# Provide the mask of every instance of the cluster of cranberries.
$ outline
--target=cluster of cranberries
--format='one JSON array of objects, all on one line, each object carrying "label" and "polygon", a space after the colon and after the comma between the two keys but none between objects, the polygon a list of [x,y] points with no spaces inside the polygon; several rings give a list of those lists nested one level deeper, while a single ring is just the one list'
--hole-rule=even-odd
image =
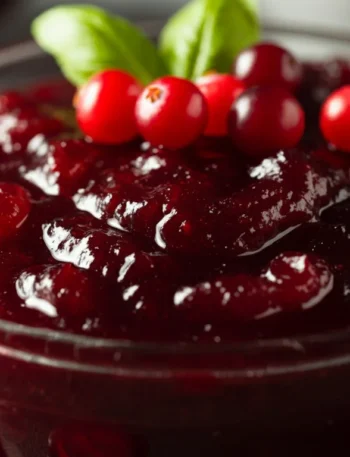
[{"label": "cluster of cranberries", "polygon": [[233,144],[239,150],[250,155],[259,156],[275,152],[282,148],[296,146],[304,132],[305,123],[303,110],[294,95],[301,83],[303,72],[302,65],[287,51],[273,44],[261,44],[240,53],[234,64],[233,74],[219,74],[213,71],[200,78],[194,83],[181,78],[169,76],[156,80],[144,89],[133,77],[120,71],[108,70],[94,76],[79,92],[76,98],[76,105],[78,122],[84,133],[98,143],[111,144],[120,144],[133,139],[139,134],[154,146],[162,146],[171,150],[184,148],[192,144],[202,135],[213,137],[232,137]]},{"label": "cluster of cranberries", "polygon": [[[77,119],[83,132],[95,142],[103,144],[121,144],[132,140],[139,134],[154,146],[160,146],[173,150],[184,148],[192,144],[202,135],[216,138],[230,136],[235,149],[253,157],[266,156],[279,150],[296,146],[304,134],[305,126],[305,115],[303,109],[295,96],[303,81],[303,66],[286,50],[273,44],[263,43],[243,51],[234,62],[233,75],[210,72],[193,83],[181,78],[169,76],[158,79],[144,89],[133,76],[117,70],[108,70],[96,75],[81,88],[76,98]],[[331,96],[324,106],[321,118],[321,125],[325,138],[341,150],[350,151],[350,141],[347,134],[347,121],[350,110],[350,89],[346,87]]]},{"label": "cluster of cranberries", "polygon": [[[109,70],[96,75],[80,90],[76,98],[77,118],[82,131],[95,142],[103,144],[120,144],[130,141],[139,135],[155,146],[162,146],[171,150],[184,148],[192,144],[202,135],[210,137],[231,137],[234,146],[237,150],[254,157],[266,156],[279,150],[296,146],[304,134],[305,126],[305,115],[302,107],[295,96],[300,88],[303,78],[303,65],[286,50],[274,44],[262,43],[243,51],[234,62],[233,75],[210,72],[193,83],[181,78],[169,76],[158,79],[145,88],[133,77],[121,71]],[[345,87],[331,95],[322,109],[321,126],[325,139],[341,150],[350,151],[350,141],[347,133],[347,124],[350,111],[350,87]]]}]

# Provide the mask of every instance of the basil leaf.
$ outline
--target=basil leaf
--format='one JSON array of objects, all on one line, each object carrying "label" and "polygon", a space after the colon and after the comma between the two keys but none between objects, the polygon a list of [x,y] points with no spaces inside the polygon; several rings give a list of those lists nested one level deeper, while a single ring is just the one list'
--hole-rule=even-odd
[{"label": "basil leaf", "polygon": [[234,58],[241,50],[257,41],[259,37],[259,25],[256,0],[192,0],[192,2],[180,10],[168,23],[162,31],[160,45],[162,54],[172,73],[178,76],[190,79],[195,79],[203,75],[206,71],[215,70],[219,72],[227,72],[231,68]]},{"label": "basil leaf", "polygon": [[70,5],[51,8],[38,17],[32,24],[32,34],[39,45],[46,51],[54,56],[66,77],[75,85],[82,85],[93,75],[102,70],[115,68],[129,72],[141,82],[147,84],[156,78],[167,73],[166,67],[155,46],[138,28],[126,20],[119,17],[110,15],[99,7]]}]

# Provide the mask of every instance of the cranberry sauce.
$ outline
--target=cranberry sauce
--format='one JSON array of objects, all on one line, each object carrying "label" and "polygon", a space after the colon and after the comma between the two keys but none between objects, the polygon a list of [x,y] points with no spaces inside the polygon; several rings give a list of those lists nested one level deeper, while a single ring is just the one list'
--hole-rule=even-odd
[{"label": "cranberry sauce", "polygon": [[0,318],[25,324],[96,336],[153,340],[220,341],[287,335],[346,327],[350,322],[350,192],[350,157],[327,148],[318,131],[318,115],[321,102],[334,89],[350,81],[347,64],[338,61],[325,65],[307,65],[299,99],[307,113],[308,129],[298,148],[280,151],[274,156],[258,160],[245,158],[226,140],[202,140],[190,148],[176,152],[152,148],[149,144],[138,142],[116,147],[102,147],[82,139],[71,122],[72,114],[67,107],[73,93],[62,85],[46,85],[24,94],[13,92],[0,95]]}]

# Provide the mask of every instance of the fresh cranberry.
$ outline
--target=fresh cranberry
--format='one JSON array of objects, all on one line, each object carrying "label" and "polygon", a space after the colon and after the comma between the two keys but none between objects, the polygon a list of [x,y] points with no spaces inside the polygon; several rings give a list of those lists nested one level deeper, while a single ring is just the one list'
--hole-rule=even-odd
[{"label": "fresh cranberry", "polygon": [[133,446],[128,436],[123,431],[116,428],[86,425],[87,426],[72,426],[56,430],[51,433],[49,441],[49,457],[132,457],[133,453]]},{"label": "fresh cranberry", "polygon": [[142,136],[153,145],[158,146],[163,146],[170,149],[178,149],[183,148],[195,142],[205,130],[208,118],[208,111],[205,99],[201,92],[194,84],[187,80],[172,76],[168,76],[155,81],[146,88],[140,96],[136,105],[136,117],[139,130]]},{"label": "fresh cranberry", "polygon": [[260,86],[276,86],[281,87],[293,92],[297,89],[301,82],[303,73],[303,68],[301,63],[289,52],[285,49],[274,44],[268,43],[261,43],[242,51],[238,56],[234,64],[233,70],[236,77],[243,81],[247,87]]},{"label": "fresh cranberry", "polygon": [[28,217],[30,211],[31,205],[27,191],[18,185],[7,183],[0,183],[0,241],[15,235],[18,230]]},{"label": "fresh cranberry", "polygon": [[207,128],[204,133],[208,136],[225,136],[228,134],[227,125],[227,120],[233,101],[245,90],[245,85],[238,79],[228,74],[222,74],[214,73],[203,76],[197,81],[197,85],[205,96],[208,105],[209,117]]},{"label": "fresh cranberry", "polygon": [[251,156],[265,156],[276,152],[282,149],[295,147],[301,139],[305,128],[305,116],[302,108],[297,100],[287,91],[281,88],[263,87],[250,89],[242,94],[233,104],[229,118],[229,128],[234,145],[241,151]]},{"label": "fresh cranberry", "polygon": [[301,86],[298,91],[298,97],[305,111],[307,118],[307,128],[311,134],[311,145],[320,140],[319,129],[320,126],[319,117],[322,106],[328,97],[336,90],[340,89],[342,86],[350,84],[350,63],[343,60],[333,59],[326,62],[304,63],[304,74]]},{"label": "fresh cranberry", "polygon": [[350,110],[350,86],[345,86],[331,94],[324,104],[322,108],[320,120],[321,129],[326,140],[339,149],[346,152],[350,152],[350,139],[349,132]]},{"label": "fresh cranberry", "polygon": [[76,107],[77,119],[82,131],[96,143],[107,144],[120,144],[130,141],[137,136],[137,129],[134,116],[135,104],[138,96],[141,92],[142,88],[135,78],[124,72],[117,70],[108,70],[97,74],[90,79],[80,90],[76,102]]}]

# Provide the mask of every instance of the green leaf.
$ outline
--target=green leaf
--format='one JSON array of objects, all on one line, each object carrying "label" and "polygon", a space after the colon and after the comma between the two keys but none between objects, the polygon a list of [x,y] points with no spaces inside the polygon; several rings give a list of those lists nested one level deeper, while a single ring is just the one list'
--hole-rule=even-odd
[{"label": "green leaf", "polygon": [[228,72],[236,55],[244,48],[256,42],[259,37],[259,23],[257,11],[257,0],[192,0],[189,4],[182,8],[168,23],[162,31],[160,45],[162,54],[172,73],[178,76],[191,79],[195,79],[203,75],[206,71],[215,70],[219,72]]},{"label": "green leaf", "polygon": [[32,34],[39,45],[46,51],[54,56],[66,77],[74,84],[81,85],[87,81],[90,77],[100,71],[114,68],[126,71],[133,75],[141,82],[146,84],[158,77],[167,73],[167,69],[155,46],[138,28],[124,19],[109,14],[103,10],[93,6],[75,5],[53,7],[38,17],[32,24]]}]

